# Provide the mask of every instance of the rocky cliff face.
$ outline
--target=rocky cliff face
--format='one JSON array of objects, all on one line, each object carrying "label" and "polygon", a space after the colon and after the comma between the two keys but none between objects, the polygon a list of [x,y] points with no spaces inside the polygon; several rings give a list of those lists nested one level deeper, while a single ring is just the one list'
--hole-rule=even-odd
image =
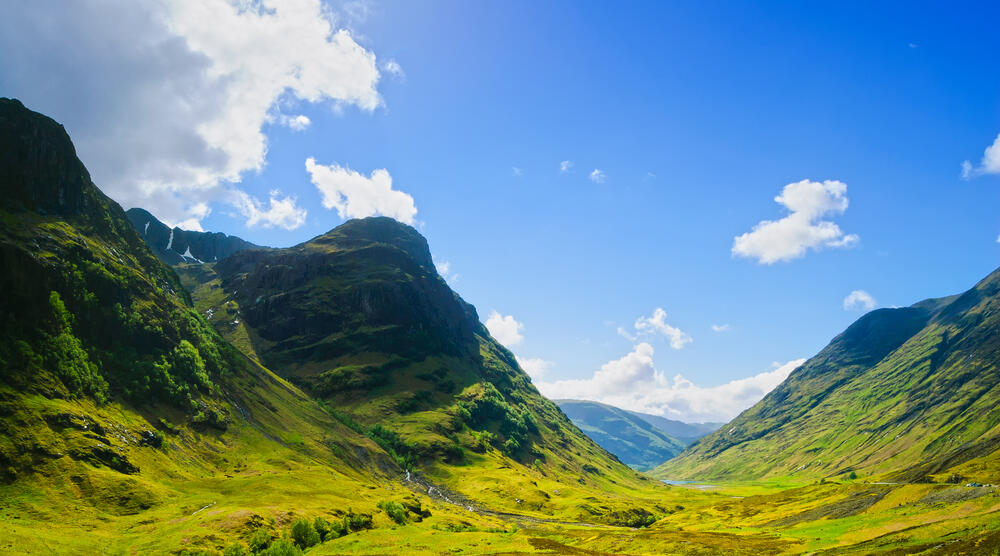
[{"label": "rocky cliff face", "polygon": [[168,227],[146,210],[139,208],[131,208],[126,213],[128,219],[158,257],[169,265],[188,264],[200,264],[217,261],[241,250],[263,248],[237,237],[218,232],[200,232]]}]

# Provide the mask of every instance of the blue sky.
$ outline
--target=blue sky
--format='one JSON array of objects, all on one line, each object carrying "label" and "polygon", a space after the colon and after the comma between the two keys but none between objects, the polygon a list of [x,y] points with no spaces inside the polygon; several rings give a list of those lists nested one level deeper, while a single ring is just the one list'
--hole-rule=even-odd
[{"label": "blue sky", "polygon": [[[519,357],[546,360],[542,392],[595,397],[691,420],[729,417],[787,374],[786,369],[735,389],[711,389],[813,354],[863,313],[864,303],[845,311],[844,300],[855,289],[867,292],[881,308],[966,290],[1000,264],[1000,146],[995,169],[983,153],[1000,135],[1000,9],[995,4],[871,3],[620,3],[554,2],[352,2],[332,4],[335,24],[375,60],[378,106],[366,90],[305,100],[293,90],[278,97],[261,129],[268,146],[259,170],[243,170],[235,184],[224,180],[191,193],[211,211],[197,214],[203,229],[231,233],[264,245],[287,246],[306,240],[344,221],[337,211],[325,207],[304,160],[349,168],[366,177],[379,168],[391,174],[392,188],[412,197],[417,228],[428,238],[436,260],[448,262],[453,287],[487,319],[493,310],[520,323],[520,341],[508,343]],[[799,223],[806,227],[831,221],[840,231],[800,257],[764,264],[755,256],[733,255],[734,238],[791,212],[774,200],[786,185],[804,180],[814,182],[802,193],[815,216]],[[118,137],[79,115],[90,109],[88,96],[61,93],[58,77],[33,75],[24,61],[0,62],[0,91],[64,122],[72,135],[96,143]],[[302,224],[290,230],[261,221],[248,228],[248,214],[221,192],[235,187],[265,207],[273,189],[307,214]],[[112,95],[149,95],[150,86],[127,86],[136,73],[123,64]],[[65,58],[66,39],[42,34],[39,57]],[[664,308],[663,323],[689,338],[673,349],[667,327],[634,325]],[[109,192],[126,205],[144,203],[132,184],[116,185]],[[78,138],[78,146],[98,182],[116,179],[114,164],[95,170]],[[54,27],[75,25],[38,11],[22,17]],[[650,387],[667,391],[658,401],[637,399],[630,391]],[[281,124],[281,116],[305,115],[311,123],[301,131]],[[693,399],[673,377],[679,373],[700,389]],[[713,395],[738,398],[715,412]],[[168,205],[150,196],[151,212]],[[961,164],[967,159],[974,168],[963,179]],[[349,77],[372,81],[370,74],[344,72]],[[179,222],[189,213],[162,215]]]}]

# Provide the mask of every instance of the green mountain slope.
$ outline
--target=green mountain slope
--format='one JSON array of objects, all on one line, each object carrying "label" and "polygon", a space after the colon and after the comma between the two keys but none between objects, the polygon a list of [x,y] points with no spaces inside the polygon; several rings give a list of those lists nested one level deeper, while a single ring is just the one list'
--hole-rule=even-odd
[{"label": "green mountain slope", "polygon": [[554,400],[561,410],[585,433],[599,445],[615,455],[624,463],[638,470],[648,470],[679,454],[685,447],[684,443],[668,435],[631,412],[597,402],[578,400]]},{"label": "green mountain slope", "polygon": [[[0,99],[0,161],[3,196],[0,210],[0,338],[0,493],[4,550],[15,546],[17,553],[93,553],[110,548],[146,553],[219,546],[227,539],[245,538],[261,527],[226,531],[221,520],[270,508],[294,507],[318,514],[339,507],[375,511],[378,498],[357,494],[400,472],[391,457],[370,438],[339,422],[301,391],[233,349],[194,309],[176,274],[155,257],[116,204],[95,188],[63,128],[51,119],[26,109],[16,100]],[[311,481],[322,510],[312,502],[288,498]],[[194,515],[205,504],[217,507],[213,515]]]},{"label": "green mountain slope", "polygon": [[[182,265],[177,268],[194,296],[196,307],[246,353],[364,428],[375,430],[378,440],[402,467],[412,469],[484,506],[567,514],[580,519],[615,519],[615,505],[580,503],[597,492],[640,492],[651,484],[590,440],[550,401],[541,396],[508,350],[491,338],[473,308],[452,291],[436,271],[425,239],[415,229],[388,218],[370,218],[348,221],[328,233],[293,248],[239,251],[213,265]],[[556,498],[546,492],[543,483],[560,493]]]},{"label": "green mountain slope", "polygon": [[711,433],[719,429],[725,423],[715,423],[711,422],[701,423],[690,423],[669,419],[661,416],[648,414],[639,412],[630,411],[631,414],[651,424],[659,430],[681,442],[686,446]]},{"label": "green mountain slope", "polygon": [[677,479],[755,478],[784,476],[803,477],[832,477],[853,473],[866,476],[888,474],[886,480],[917,482],[950,477],[956,481],[997,482],[1000,467],[1000,370],[1000,269],[963,294],[921,302],[906,308],[876,310],[862,317],[755,406],[653,473],[659,477]]},{"label": "green mountain slope", "polygon": [[164,224],[147,211],[140,208],[132,208],[125,212],[129,220],[157,256],[167,263],[173,265],[185,263],[194,264],[216,261],[241,250],[261,247],[234,236],[221,233],[202,232],[183,230],[177,227],[171,228]]}]

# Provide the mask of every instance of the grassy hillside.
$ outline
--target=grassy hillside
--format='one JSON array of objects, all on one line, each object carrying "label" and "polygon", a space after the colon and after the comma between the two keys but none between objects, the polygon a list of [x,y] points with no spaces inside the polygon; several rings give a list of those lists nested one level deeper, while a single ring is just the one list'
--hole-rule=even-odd
[{"label": "grassy hillside", "polygon": [[627,411],[601,403],[581,400],[554,400],[561,410],[585,433],[599,445],[615,455],[625,464],[642,471],[650,469],[679,454],[684,448],[685,444],[663,432],[646,421]]},{"label": "grassy hillside", "polygon": [[862,317],[755,406],[653,473],[656,477],[716,480],[721,478],[804,477],[881,476],[891,481],[920,482],[936,479],[957,482],[1000,483],[1000,369],[1000,271],[995,271],[965,294],[921,302],[906,308],[876,310]]},{"label": "grassy hillside", "polygon": [[[326,234],[289,249],[240,251],[214,265],[183,265],[179,269],[201,312],[241,349],[332,408],[347,421],[368,432],[405,468],[416,471],[478,505],[584,520],[635,524],[657,513],[650,496],[664,488],[629,469],[583,434],[554,404],[540,395],[511,353],[491,338],[472,307],[455,294],[436,272],[426,241],[412,228],[387,218],[351,220]],[[606,498],[601,505],[584,501],[597,493]]]}]

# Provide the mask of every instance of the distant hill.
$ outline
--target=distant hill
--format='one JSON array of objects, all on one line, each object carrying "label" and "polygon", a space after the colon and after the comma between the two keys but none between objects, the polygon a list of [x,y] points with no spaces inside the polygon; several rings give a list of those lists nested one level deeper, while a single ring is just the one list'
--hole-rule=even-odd
[{"label": "distant hill", "polygon": [[597,402],[578,400],[556,400],[556,403],[569,418],[585,433],[602,447],[614,454],[624,463],[638,470],[648,470],[681,453],[687,444],[670,436],[651,423],[641,418],[639,414]]},{"label": "distant hill", "polygon": [[961,295],[923,301],[909,307],[880,309],[864,315],[754,406],[677,458],[656,469],[655,476],[676,479],[716,480],[721,478],[750,479],[784,476],[811,478],[884,475],[886,481],[923,482],[931,479],[996,483],[1000,470],[1000,268]]},{"label": "distant hill", "polygon": [[237,237],[218,232],[201,232],[185,230],[177,227],[171,228],[164,224],[143,208],[133,208],[126,211],[126,215],[131,223],[159,258],[170,265],[189,263],[197,264],[216,261],[241,250],[261,247]]},{"label": "distant hill", "polygon": [[660,416],[637,412],[630,411],[628,412],[653,425],[663,432],[687,445],[691,444],[703,437],[719,429],[725,423],[715,423],[711,422],[703,423],[688,423],[670,419]]}]

